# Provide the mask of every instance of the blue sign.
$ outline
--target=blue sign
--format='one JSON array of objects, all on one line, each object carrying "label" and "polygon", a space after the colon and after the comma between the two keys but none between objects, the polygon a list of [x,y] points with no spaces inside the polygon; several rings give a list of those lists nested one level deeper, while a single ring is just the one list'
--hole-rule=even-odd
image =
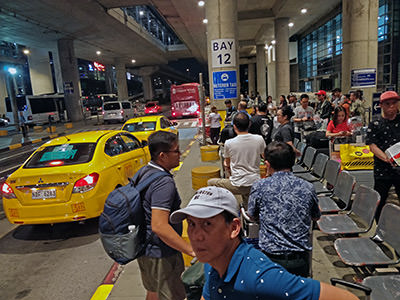
[{"label": "blue sign", "polygon": [[368,69],[356,69],[351,71],[351,88],[358,88],[375,87],[376,85],[376,69],[372,68]]},{"label": "blue sign", "polygon": [[227,99],[232,99],[237,98],[237,84],[236,71],[220,71],[216,72],[213,72],[213,81],[214,99],[220,100]]}]

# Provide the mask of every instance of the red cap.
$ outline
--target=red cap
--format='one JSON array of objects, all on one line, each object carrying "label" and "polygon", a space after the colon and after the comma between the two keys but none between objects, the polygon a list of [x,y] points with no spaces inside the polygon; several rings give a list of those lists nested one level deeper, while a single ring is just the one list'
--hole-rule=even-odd
[{"label": "red cap", "polygon": [[395,100],[400,100],[400,96],[394,91],[387,91],[383,93],[382,93],[380,97],[380,101],[381,103],[385,101],[394,99]]},{"label": "red cap", "polygon": [[320,90],[316,93],[314,94],[317,95],[322,95],[326,96],[326,91],[322,90]]}]

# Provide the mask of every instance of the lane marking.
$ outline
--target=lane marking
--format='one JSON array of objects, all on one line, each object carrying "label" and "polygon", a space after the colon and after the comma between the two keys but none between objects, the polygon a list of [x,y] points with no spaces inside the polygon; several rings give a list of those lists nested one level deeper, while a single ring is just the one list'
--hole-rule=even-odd
[{"label": "lane marking", "polygon": [[177,166],[177,167],[173,169],[173,172],[179,171],[181,167],[183,164],[182,160],[179,164],[179,166]]},{"label": "lane marking", "polygon": [[192,127],[197,127],[197,121],[193,122],[192,123]]},{"label": "lane marking", "polygon": [[5,160],[9,160],[11,158],[22,155],[27,153],[31,153],[33,152],[32,149],[27,151],[21,152],[20,152],[17,154],[12,155],[8,156],[6,158],[2,158],[1,157],[0,162]]},{"label": "lane marking", "polygon": [[38,138],[40,139],[36,139],[31,141],[32,143],[32,144],[41,142],[42,140],[42,138]]},{"label": "lane marking", "polygon": [[185,126],[189,125],[189,122],[185,122],[184,121],[183,126]]},{"label": "lane marking", "polygon": [[5,170],[0,171],[3,173],[5,173],[13,169],[18,168],[22,165],[20,164],[21,165],[14,166]]}]

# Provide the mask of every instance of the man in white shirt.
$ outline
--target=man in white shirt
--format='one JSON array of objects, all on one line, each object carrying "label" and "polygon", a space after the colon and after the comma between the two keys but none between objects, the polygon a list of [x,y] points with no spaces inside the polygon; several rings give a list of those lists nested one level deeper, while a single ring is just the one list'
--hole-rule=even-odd
[{"label": "man in white shirt", "polygon": [[208,180],[208,185],[222,187],[227,189],[236,195],[241,195],[245,208],[247,209],[248,198],[252,184],[260,178],[260,160],[263,155],[266,146],[262,136],[248,133],[250,122],[248,115],[242,112],[238,112],[234,117],[233,122],[234,129],[237,135],[236,137],[225,142],[224,153],[224,166],[232,171],[229,179],[225,178],[215,178]]}]

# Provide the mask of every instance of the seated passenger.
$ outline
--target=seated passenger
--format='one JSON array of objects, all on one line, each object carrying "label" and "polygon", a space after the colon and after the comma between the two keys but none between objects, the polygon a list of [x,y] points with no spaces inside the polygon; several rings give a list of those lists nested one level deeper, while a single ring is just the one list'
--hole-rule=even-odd
[{"label": "seated passenger", "polygon": [[204,267],[205,281],[201,300],[220,299],[242,300],[271,299],[310,300],[355,300],[359,298],[345,290],[308,278],[299,277],[289,273],[262,253],[243,241],[241,237],[241,224],[238,215],[238,208],[235,197],[226,189],[215,187],[206,187],[198,190],[189,203],[187,207],[173,212],[170,217],[170,223],[178,223],[186,218],[188,225],[188,236],[196,256],[200,262],[206,263]]},{"label": "seated passenger", "polygon": [[331,121],[329,122],[326,133],[326,137],[340,137],[351,136],[351,131],[348,125],[347,120],[347,116],[345,108],[341,106],[337,106],[334,111],[333,117]]},{"label": "seated passenger", "polygon": [[279,264],[291,273],[305,277],[310,276],[310,267],[312,244],[310,237],[311,221],[319,219],[320,215],[316,193],[312,184],[293,175],[291,169],[295,162],[295,152],[291,146],[283,142],[273,142],[267,146],[264,154],[268,178],[262,179],[253,184],[250,194],[248,212],[252,217],[260,221],[259,245],[263,252],[273,261]]}]

